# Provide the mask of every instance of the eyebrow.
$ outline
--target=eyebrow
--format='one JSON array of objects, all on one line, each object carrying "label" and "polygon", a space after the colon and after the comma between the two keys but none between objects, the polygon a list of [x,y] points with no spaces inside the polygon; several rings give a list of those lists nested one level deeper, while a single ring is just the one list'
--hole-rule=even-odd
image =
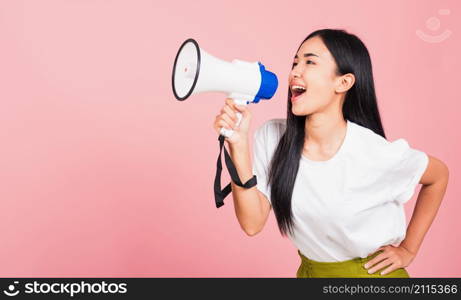
[{"label": "eyebrow", "polygon": [[[319,57],[319,56],[313,53],[304,53],[303,56],[304,57],[314,56]],[[299,56],[295,55],[294,59],[299,58],[297,57]]]}]

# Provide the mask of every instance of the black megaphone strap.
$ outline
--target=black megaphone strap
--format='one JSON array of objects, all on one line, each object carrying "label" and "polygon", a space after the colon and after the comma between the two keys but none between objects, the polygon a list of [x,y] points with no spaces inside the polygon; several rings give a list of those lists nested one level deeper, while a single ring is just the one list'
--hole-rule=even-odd
[{"label": "black megaphone strap", "polygon": [[216,207],[218,208],[224,205],[224,198],[232,191],[230,182],[225,188],[221,190],[221,181],[222,165],[221,161],[222,149],[224,148],[225,156],[225,161],[226,165],[231,177],[231,179],[235,184],[239,186],[247,189],[252,187],[257,184],[257,179],[255,175],[244,184],[242,184],[235,167],[230,156],[227,151],[226,147],[224,147],[224,144],[225,137],[221,134],[218,138],[220,145],[220,150],[219,155],[217,161],[217,169],[215,178],[214,183],[214,190]]}]

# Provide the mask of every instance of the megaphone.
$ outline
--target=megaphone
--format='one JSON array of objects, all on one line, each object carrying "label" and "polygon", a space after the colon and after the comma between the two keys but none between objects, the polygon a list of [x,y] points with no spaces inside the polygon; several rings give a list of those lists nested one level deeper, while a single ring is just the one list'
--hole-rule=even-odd
[{"label": "megaphone", "polygon": [[[219,59],[209,54],[200,48],[196,40],[190,38],[183,42],[179,49],[174,62],[172,77],[172,86],[174,95],[177,100],[182,101],[186,100],[189,96],[200,93],[209,92],[221,92],[225,93],[238,105],[246,105],[250,103],[257,103],[262,99],[270,99],[276,92],[278,85],[278,80],[276,75],[269,71],[265,70],[265,66],[260,62],[248,62],[236,59],[230,62]],[[221,128],[220,134],[229,137],[233,135],[233,130]],[[241,113],[237,112],[237,116],[238,120],[236,125],[239,126],[241,119]]]}]

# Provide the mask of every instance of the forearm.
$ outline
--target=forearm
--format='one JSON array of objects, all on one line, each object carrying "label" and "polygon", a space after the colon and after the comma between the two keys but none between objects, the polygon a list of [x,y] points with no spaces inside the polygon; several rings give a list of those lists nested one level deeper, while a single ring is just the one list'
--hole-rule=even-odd
[{"label": "forearm", "polygon": [[430,185],[423,185],[420,190],[414,210],[406,232],[406,236],[400,245],[407,249],[409,251],[416,254],[420,247],[424,238],[436,215],[441,203],[447,187],[448,179],[442,179]]},{"label": "forearm", "polygon": [[[248,189],[240,187],[231,181],[232,192],[234,203],[235,212],[241,226],[247,233],[255,231],[259,226],[262,218],[260,200],[256,188],[256,186]],[[230,155],[242,184],[246,182],[253,177],[253,173],[248,142],[243,143],[229,148]]]}]

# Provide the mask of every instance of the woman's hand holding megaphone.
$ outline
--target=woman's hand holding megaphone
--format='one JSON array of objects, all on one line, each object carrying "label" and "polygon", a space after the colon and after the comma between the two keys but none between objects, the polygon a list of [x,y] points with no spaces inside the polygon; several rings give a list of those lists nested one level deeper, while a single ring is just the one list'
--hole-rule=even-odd
[{"label": "woman's hand holding megaphone", "polygon": [[[225,103],[227,104],[221,109],[221,113],[217,115],[214,124],[214,128],[217,133],[221,135],[221,128],[229,129],[234,131],[232,135],[224,139],[230,144],[235,145],[248,142],[248,134],[251,118],[251,113],[247,105],[235,105],[234,101],[230,98],[226,98]],[[237,127],[238,119],[237,113],[240,113],[242,117],[239,124]]]}]

